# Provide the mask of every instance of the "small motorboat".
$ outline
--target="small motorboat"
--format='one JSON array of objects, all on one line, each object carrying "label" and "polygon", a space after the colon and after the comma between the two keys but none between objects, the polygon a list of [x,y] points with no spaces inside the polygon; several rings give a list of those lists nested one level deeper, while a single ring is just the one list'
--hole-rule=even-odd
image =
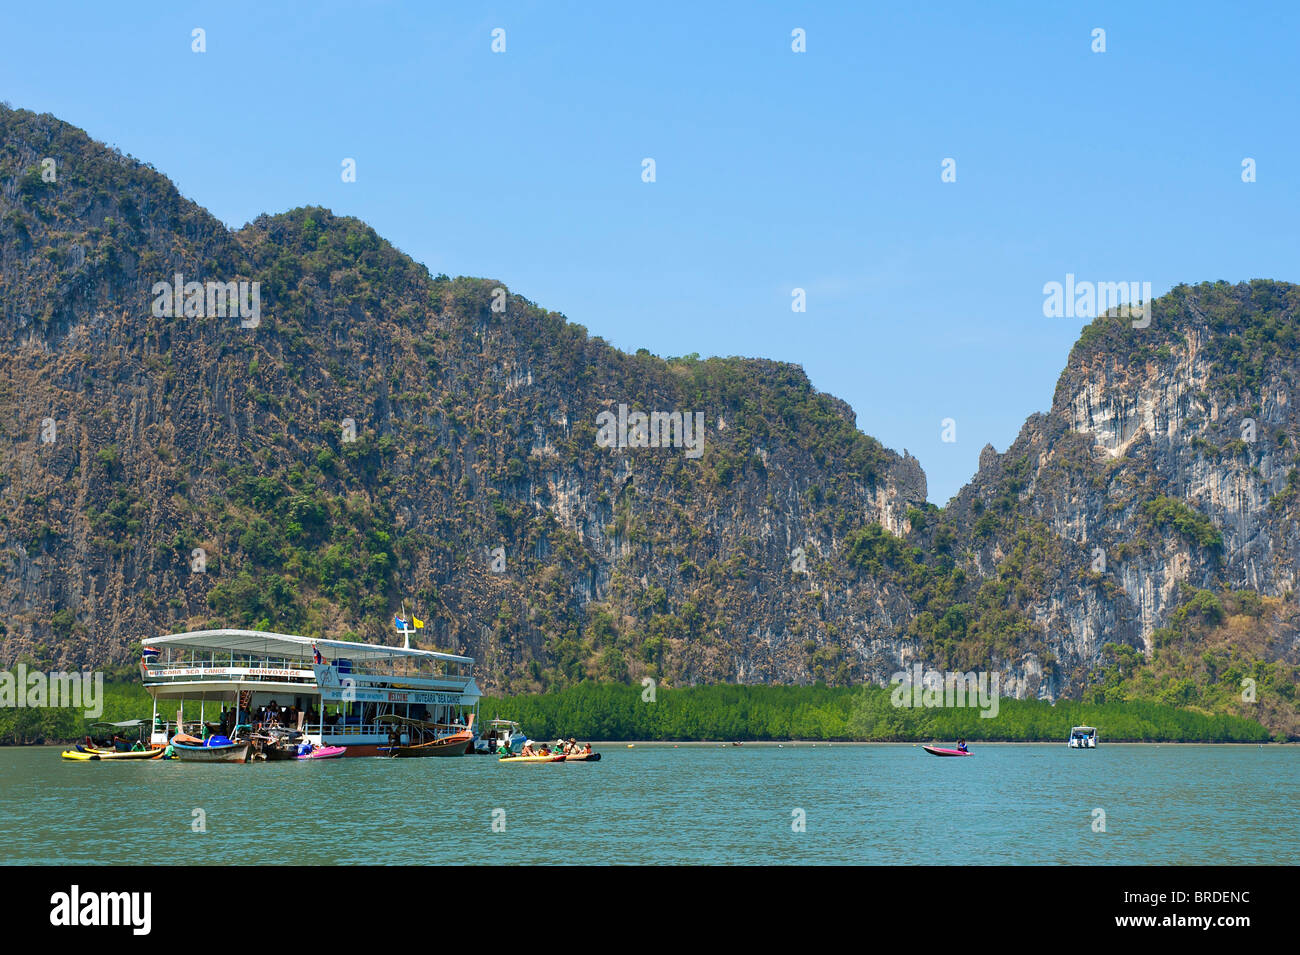
[{"label": "small motorboat", "polygon": [[149,741],[149,732],[152,726],[151,720],[137,719],[119,722],[95,722],[89,727],[84,746],[78,746],[77,749],[102,753],[107,751],[130,752],[135,741],[147,745]]},{"label": "small motorboat", "polygon": [[970,756],[971,754],[967,751],[955,749],[942,748],[925,745],[922,748],[928,753],[935,756],[952,757]]},{"label": "small motorboat", "polygon": [[544,756],[517,756],[513,755],[509,756],[500,756],[498,762],[503,763],[545,763],[564,762],[568,758],[563,754],[549,754]]},{"label": "small motorboat", "polygon": [[1080,725],[1072,728],[1067,744],[1069,748],[1082,749],[1096,749],[1098,740],[1097,729],[1091,726]]},{"label": "small motorboat", "polygon": [[307,753],[298,755],[296,758],[300,760],[315,759],[325,759],[339,757],[345,754],[347,748],[342,746],[317,746]]},{"label": "small motorboat", "polygon": [[528,739],[517,722],[508,720],[495,719],[486,722],[486,732],[476,738],[469,752],[486,755],[495,754],[503,743],[512,753],[518,754]]},{"label": "small motorboat", "polygon": [[303,740],[302,732],[279,728],[275,728],[265,732],[253,734],[249,737],[254,742],[253,759],[261,758],[270,761],[297,759],[299,747]]}]

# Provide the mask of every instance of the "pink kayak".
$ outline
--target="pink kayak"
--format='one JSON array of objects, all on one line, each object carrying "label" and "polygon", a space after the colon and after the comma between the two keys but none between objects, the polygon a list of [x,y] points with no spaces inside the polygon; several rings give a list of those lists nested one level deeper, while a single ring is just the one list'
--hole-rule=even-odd
[{"label": "pink kayak", "polygon": [[950,749],[934,747],[926,745],[922,747],[927,753],[937,756],[955,757],[962,756],[969,756],[970,752],[954,749]]},{"label": "pink kayak", "polygon": [[297,756],[297,759],[324,759],[342,756],[346,751],[346,747],[336,746],[315,747],[310,753]]}]

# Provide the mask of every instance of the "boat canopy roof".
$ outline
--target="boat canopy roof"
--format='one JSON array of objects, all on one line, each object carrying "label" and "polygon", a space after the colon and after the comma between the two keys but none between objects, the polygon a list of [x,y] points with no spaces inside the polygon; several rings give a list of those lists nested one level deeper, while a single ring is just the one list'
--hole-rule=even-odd
[{"label": "boat canopy roof", "polygon": [[151,721],[146,719],[137,719],[128,721],[114,722],[110,722],[102,721],[91,724],[91,728],[100,727],[107,727],[125,729],[137,728],[148,725],[151,725]]},{"label": "boat canopy roof", "polygon": [[1096,732],[1095,727],[1089,726],[1076,726],[1071,729],[1071,734],[1080,732],[1085,733],[1092,733]]},{"label": "boat canopy roof", "polygon": [[219,629],[197,631],[168,635],[145,641],[145,645],[157,649],[171,648],[225,652],[299,660],[310,662],[314,659],[312,651],[313,643],[327,659],[343,658],[354,662],[412,658],[474,664],[474,658],[428,650],[410,649],[252,630]]}]

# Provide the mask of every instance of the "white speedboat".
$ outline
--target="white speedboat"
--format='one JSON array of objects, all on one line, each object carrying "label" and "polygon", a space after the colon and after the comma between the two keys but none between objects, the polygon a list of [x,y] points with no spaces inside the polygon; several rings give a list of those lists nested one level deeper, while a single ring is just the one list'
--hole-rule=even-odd
[{"label": "white speedboat", "polygon": [[1089,726],[1074,726],[1071,731],[1068,743],[1069,748],[1092,749],[1097,747],[1097,728]]},{"label": "white speedboat", "polygon": [[493,719],[484,724],[480,735],[474,740],[474,751],[479,754],[496,754],[502,742],[506,742],[511,753],[517,754],[521,752],[527,738],[516,721]]}]

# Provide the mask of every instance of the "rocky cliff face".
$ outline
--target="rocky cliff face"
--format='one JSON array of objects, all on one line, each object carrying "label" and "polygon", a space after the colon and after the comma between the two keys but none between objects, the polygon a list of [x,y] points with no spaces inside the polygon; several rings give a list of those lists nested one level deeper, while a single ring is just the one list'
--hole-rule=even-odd
[{"label": "rocky cliff face", "polygon": [[[5,326],[0,387],[4,511],[0,603],[6,657],[31,654],[57,665],[129,660],[148,635],[207,624],[253,626],[382,640],[401,601],[429,622],[424,643],[471,652],[485,662],[488,685],[653,674],[675,680],[795,680],[862,672],[829,621],[906,618],[906,596],[872,585],[821,594],[814,583],[848,529],[868,521],[904,532],[909,508],[925,500],[924,476],[915,459],[899,457],[857,431],[846,404],[815,392],[800,369],[771,361],[665,359],[621,353],[494,281],[434,278],[357,222],[312,209],[261,219],[233,233],[181,197],[166,180],[52,118],[5,110],[0,168],[0,294]],[[209,284],[257,283],[258,315],[216,314]],[[615,421],[612,448],[600,430],[606,413]]]},{"label": "rocky cliff face", "polygon": [[[1294,419],[1290,403],[1299,289],[1274,283],[1177,289],[1158,303],[1149,329],[1100,318],[1075,347],[1049,413],[1033,417],[1005,454],[986,449],[976,479],[943,511],[928,506],[922,468],[859,432],[845,403],[815,391],[800,368],[772,361],[628,356],[495,281],[433,277],[358,222],[305,208],[229,230],[180,196],[166,179],[50,117],[0,108],[0,613],[5,661],[26,655],[53,666],[131,661],[147,636],[213,624],[383,640],[401,603],[430,623],[420,642],[477,656],[489,687],[536,688],[587,678],[751,681],[882,680],[911,661],[1004,672],[1016,695],[1082,692],[1111,642],[1147,649],[1193,589],[1238,588],[1291,600],[1297,555]],[[1273,658],[1295,657],[1294,636],[1270,640]]]},{"label": "rocky cliff face", "polygon": [[[949,508],[953,523],[971,529],[972,565],[987,568],[1006,552],[1013,527],[1035,527],[1061,547],[1061,566],[1023,601],[1023,611],[1046,636],[1058,663],[1055,693],[1083,684],[1104,642],[1119,642],[1154,651],[1156,635],[1193,589],[1247,590],[1293,602],[1300,534],[1297,524],[1297,425],[1290,394],[1297,377],[1296,320],[1300,289],[1279,283],[1259,282],[1232,286],[1223,283],[1177,288],[1156,303],[1149,328],[1110,314],[1095,321],[1073,351],[1048,414],[1033,416],[1005,454],[984,454],[978,475]],[[1282,655],[1294,661],[1294,639]]]}]

